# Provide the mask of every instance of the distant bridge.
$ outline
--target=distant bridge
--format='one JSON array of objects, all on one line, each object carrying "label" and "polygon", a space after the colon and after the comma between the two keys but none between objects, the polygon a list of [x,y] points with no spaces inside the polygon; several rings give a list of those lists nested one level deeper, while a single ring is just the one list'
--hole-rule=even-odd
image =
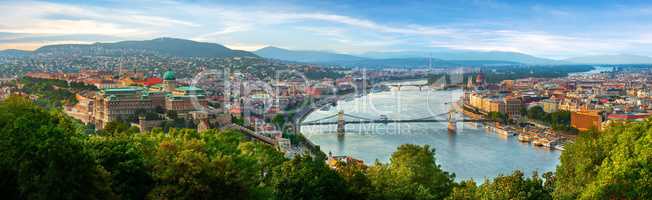
[{"label": "distant bridge", "polygon": [[445,83],[438,86],[431,85],[431,84],[426,83],[424,84],[385,84],[385,86],[390,87],[397,88],[397,90],[400,90],[402,86],[403,87],[416,87],[420,89],[418,90],[422,90],[425,87],[431,87],[443,89],[459,87],[463,87],[464,85],[460,83],[454,84],[450,84],[452,83],[447,84]]},{"label": "distant bridge", "polygon": [[399,91],[401,88],[402,87],[418,87],[420,91],[424,87],[428,87],[431,85],[426,83],[427,84],[385,84],[385,86],[392,87],[394,87],[398,89]]}]

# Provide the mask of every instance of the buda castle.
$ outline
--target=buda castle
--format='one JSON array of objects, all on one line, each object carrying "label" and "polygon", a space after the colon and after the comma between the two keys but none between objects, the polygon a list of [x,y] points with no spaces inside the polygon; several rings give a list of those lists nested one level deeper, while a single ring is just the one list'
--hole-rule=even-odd
[{"label": "buda castle", "polygon": [[118,120],[125,120],[136,117],[140,114],[145,113],[156,113],[173,111],[178,114],[184,114],[193,111],[201,110],[207,106],[208,102],[204,90],[193,86],[183,86],[177,87],[177,83],[175,75],[173,71],[169,70],[164,73],[162,83],[154,85],[142,87],[132,86],[116,88],[109,88],[103,89],[94,96],[92,110],[93,116],[91,117],[97,129],[103,129],[107,123]]}]

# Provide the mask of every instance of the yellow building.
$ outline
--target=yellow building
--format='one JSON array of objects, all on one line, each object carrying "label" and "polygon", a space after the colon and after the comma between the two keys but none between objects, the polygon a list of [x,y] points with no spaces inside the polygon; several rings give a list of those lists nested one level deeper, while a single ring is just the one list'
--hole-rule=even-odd
[{"label": "yellow building", "polygon": [[571,126],[581,131],[586,131],[591,129],[595,129],[599,131],[601,130],[602,124],[602,117],[598,111],[578,111],[574,112],[571,112]]}]

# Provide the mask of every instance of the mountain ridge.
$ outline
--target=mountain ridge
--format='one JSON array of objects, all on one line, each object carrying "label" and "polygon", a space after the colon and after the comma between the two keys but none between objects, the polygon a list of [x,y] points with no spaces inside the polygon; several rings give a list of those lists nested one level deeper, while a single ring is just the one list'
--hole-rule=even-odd
[{"label": "mountain ridge", "polygon": [[537,65],[554,65],[573,64],[562,61],[537,57],[526,54],[514,52],[494,51],[481,51],[459,50],[444,48],[434,48],[432,52],[414,51],[382,52],[370,52],[359,54],[346,54],[320,51],[298,50],[291,50],[273,46],[270,46],[253,51],[255,54],[262,57],[283,60],[299,62],[308,62],[345,64],[348,62],[365,62],[370,63],[370,60],[377,60],[390,59],[394,60],[401,59],[428,58],[447,61],[453,60],[458,61],[463,61],[463,63],[476,63],[483,64],[483,61],[491,61],[486,64],[497,63],[505,63]]},{"label": "mountain ridge", "polygon": [[173,38],[163,38],[144,40],[122,41],[110,43],[76,44],[69,44],[47,45],[32,51],[38,55],[78,54],[81,55],[121,55],[131,53],[154,53],[168,56],[187,57],[214,57],[218,58],[233,57],[259,57],[254,54],[246,51],[230,49],[220,44],[214,43],[200,42],[189,40]]},{"label": "mountain ridge", "polygon": [[30,51],[14,49],[7,49],[3,50],[0,50],[0,57],[24,57],[32,55],[32,52]]},{"label": "mountain ridge", "polygon": [[527,54],[517,52],[499,51],[484,51],[460,50],[445,48],[434,48],[431,52],[421,51],[409,51],[387,52],[367,52],[359,55],[372,58],[405,57],[413,57],[417,56],[422,57],[430,57],[445,60],[454,60],[477,61],[489,60],[498,61],[515,62],[524,64],[539,65],[553,65],[570,64],[563,61],[537,57]]},{"label": "mountain ridge", "polygon": [[432,48],[428,51],[369,52],[358,54],[349,54],[333,52],[312,50],[291,50],[273,46],[269,46],[253,51],[247,51],[231,49],[221,44],[166,37],[147,40],[133,40],[113,42],[85,44],[66,44],[46,45],[33,51],[28,51],[12,49],[0,50],[0,57],[55,56],[120,56],[136,54],[154,54],[166,56],[218,58],[235,57],[261,57],[301,63],[326,64],[333,64],[347,66],[361,65],[359,67],[380,66],[413,66],[419,65],[427,67],[430,61],[424,63],[424,59],[431,59],[434,66],[463,65],[561,65],[584,64],[652,64],[652,57],[627,54],[582,56],[558,60],[543,58],[517,52],[460,50],[440,47]]},{"label": "mountain ridge", "polygon": [[273,46],[269,46],[253,51],[253,53],[261,57],[271,58],[275,59],[291,61],[302,62],[315,62],[319,63],[326,62],[337,62],[356,61],[368,59],[366,58],[345,54],[329,52],[322,51],[306,50],[290,50]]},{"label": "mountain ridge", "polygon": [[575,57],[564,59],[564,61],[569,62],[580,64],[652,64],[652,57],[646,56],[637,55],[629,54],[612,54],[610,55],[597,55],[587,56]]}]

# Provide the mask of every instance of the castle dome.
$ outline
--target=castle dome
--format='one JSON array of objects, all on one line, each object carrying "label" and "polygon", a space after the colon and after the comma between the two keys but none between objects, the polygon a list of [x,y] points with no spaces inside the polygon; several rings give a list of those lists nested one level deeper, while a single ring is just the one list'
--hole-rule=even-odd
[{"label": "castle dome", "polygon": [[169,70],[165,72],[163,76],[164,80],[176,80],[175,73],[171,70]]}]

